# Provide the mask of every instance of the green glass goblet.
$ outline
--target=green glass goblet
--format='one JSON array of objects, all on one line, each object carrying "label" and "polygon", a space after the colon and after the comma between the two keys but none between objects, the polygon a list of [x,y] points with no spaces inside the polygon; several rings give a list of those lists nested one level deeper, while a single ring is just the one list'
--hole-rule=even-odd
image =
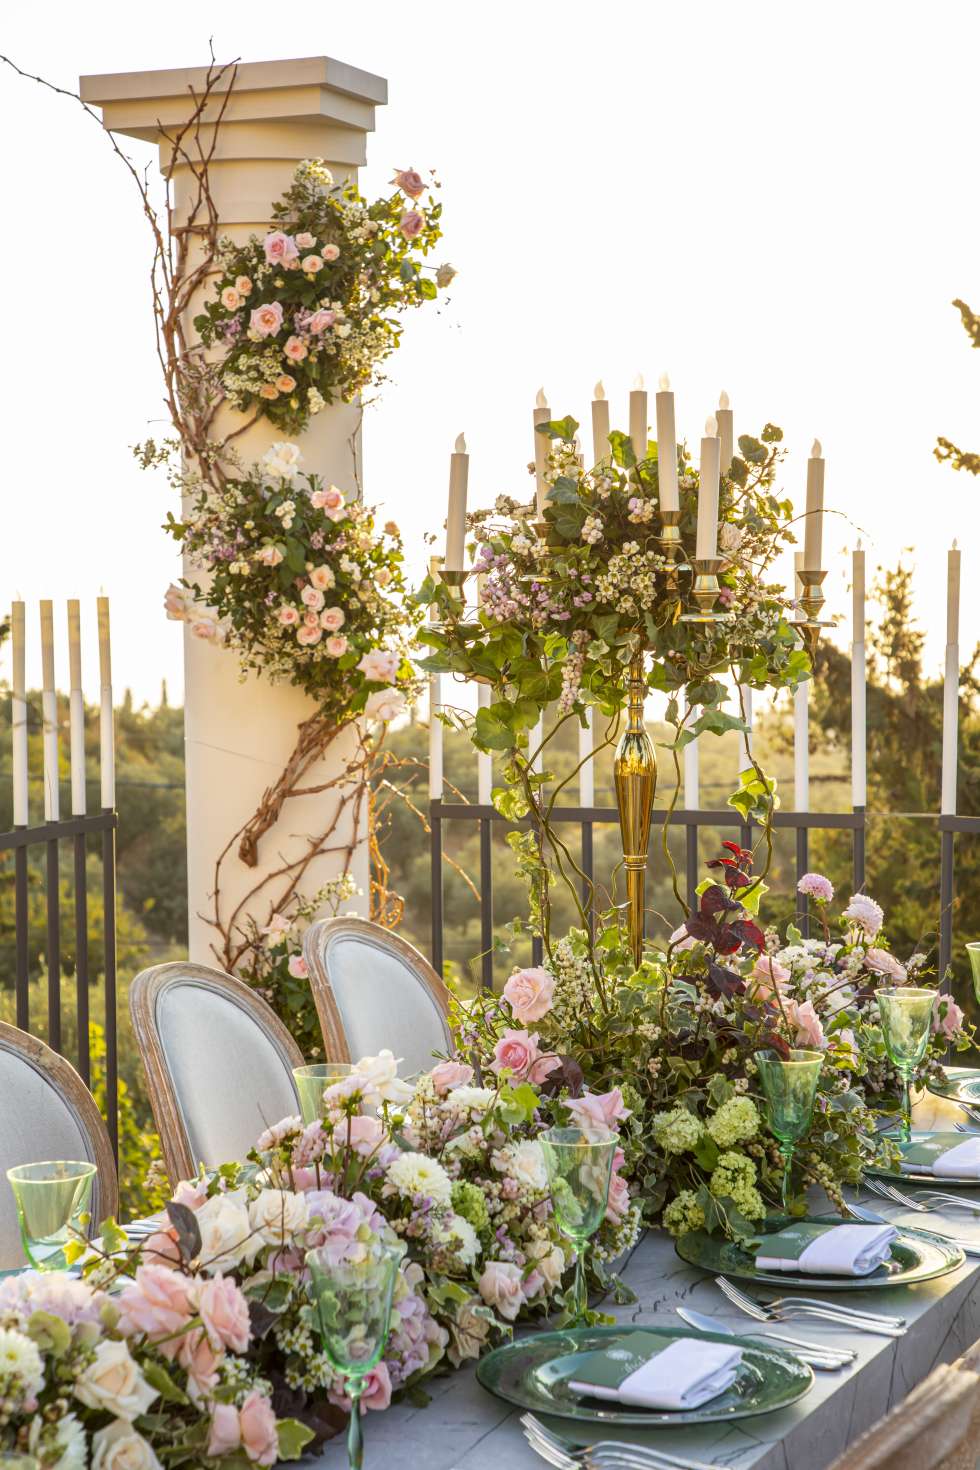
[{"label": "green glass goblet", "polygon": [[966,949],[971,965],[974,992],[978,1005],[980,1005],[980,940],[966,943]]},{"label": "green glass goblet", "polygon": [[819,1078],[823,1063],[823,1053],[802,1049],[791,1049],[785,1058],[775,1051],[767,1049],[756,1052],[754,1057],[762,1090],[766,1099],[769,1127],[778,1142],[783,1160],[781,1198],[784,1210],[789,1210],[792,1165],[796,1145],[806,1134],[810,1126]]},{"label": "green glass goblet", "polygon": [[925,1053],[930,1038],[936,994],[934,990],[909,986],[879,988],[876,994],[886,1052],[902,1078],[903,1093],[900,1135],[903,1141],[909,1141],[911,1136],[911,1083],[915,1070]]},{"label": "green glass goblet", "polygon": [[613,1159],[621,1140],[613,1133],[598,1138],[585,1134],[579,1127],[550,1128],[540,1135],[551,1191],[552,1206],[559,1229],[572,1243],[576,1257],[572,1325],[582,1325],[588,1321],[588,1306],[586,1272],[586,1252],[589,1239],[598,1229],[605,1215],[612,1175]]},{"label": "green glass goblet", "polygon": [[323,1108],[323,1094],[326,1088],[348,1077],[352,1070],[351,1064],[339,1063],[318,1063],[293,1068],[293,1075],[299,1097],[301,1113],[304,1124],[310,1124],[322,1116]]},{"label": "green glass goblet", "polygon": [[393,1292],[404,1248],[383,1245],[363,1261],[339,1264],[331,1261],[328,1248],[320,1247],[306,1253],[305,1261],[310,1273],[315,1322],[323,1350],[333,1367],[346,1377],[346,1391],[352,1400],[347,1445],[350,1470],[362,1470],[363,1452],[360,1406],[366,1375],[380,1362],[389,1332]]},{"label": "green glass goblet", "polygon": [[89,1209],[97,1165],[87,1161],[47,1161],[12,1167],[6,1173],[14,1194],[24,1252],[30,1265],[39,1270],[60,1270],[66,1266],[64,1248],[69,1241],[86,1235],[79,1217]]}]

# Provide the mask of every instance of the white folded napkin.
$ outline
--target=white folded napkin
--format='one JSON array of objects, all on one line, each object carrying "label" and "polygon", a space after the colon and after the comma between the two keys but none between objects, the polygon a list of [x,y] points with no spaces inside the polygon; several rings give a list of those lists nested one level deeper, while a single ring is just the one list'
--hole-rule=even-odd
[{"label": "white folded napkin", "polygon": [[924,1159],[917,1161],[913,1158],[903,1159],[901,1166],[902,1172],[917,1173],[930,1173],[937,1178],[950,1177],[975,1178],[980,1179],[980,1135],[964,1137],[961,1142],[955,1143],[930,1161]]},{"label": "white folded napkin", "polygon": [[741,1348],[692,1339],[677,1339],[629,1374],[616,1388],[577,1379],[569,1380],[568,1388],[574,1393],[639,1407],[664,1410],[686,1410],[696,1408],[720,1395],[735,1381],[742,1358]]},{"label": "white folded napkin", "polygon": [[[868,1275],[889,1259],[891,1246],[897,1235],[896,1228],[887,1224],[853,1224],[845,1223],[815,1232],[804,1225],[793,1227],[765,1239],[755,1258],[756,1267],[766,1271],[789,1271],[807,1274],[828,1274],[858,1276]],[[764,1254],[778,1243],[786,1253]],[[798,1250],[786,1246],[798,1236],[802,1248]]]}]

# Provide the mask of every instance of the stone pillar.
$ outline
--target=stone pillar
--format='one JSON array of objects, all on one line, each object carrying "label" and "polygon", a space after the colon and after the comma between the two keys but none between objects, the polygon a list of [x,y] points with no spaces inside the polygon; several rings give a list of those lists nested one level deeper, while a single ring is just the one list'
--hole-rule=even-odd
[{"label": "stone pillar", "polygon": [[[323,158],[337,179],[354,177],[366,158],[366,134],[374,128],[375,107],[388,99],[385,80],[326,57],[240,64],[218,130],[209,176],[221,232],[239,240],[268,228],[270,204],[284,192],[299,160]],[[213,931],[205,920],[211,910],[216,860],[233,833],[252,815],[264,790],[277,778],[293,746],[298,723],[314,709],[302,692],[250,676],[242,683],[235,654],[195,640],[185,628],[185,724],[190,958],[213,965]],[[170,161],[165,135],[189,117],[192,95],[204,92],[205,67],[82,77],[82,100],[101,108],[106,129],[160,144],[161,168]],[[233,852],[222,868],[222,909],[225,914],[267,874],[304,850],[306,840],[327,825],[330,795],[290,799],[278,823],[260,842],[258,868],[247,868]],[[359,408],[337,404],[316,415],[299,439],[305,469],[315,471],[350,494],[361,493]],[[257,459],[284,434],[263,419],[238,438],[237,448],[245,461]],[[173,183],[176,222],[186,215],[195,181],[186,166],[177,166]],[[331,841],[359,837],[352,868],[367,905],[368,871],[366,840],[348,828]],[[346,751],[337,743],[303,783],[312,787],[342,770]],[[340,860],[325,856],[310,865],[302,887],[308,893],[341,870]],[[212,140],[215,120],[230,83],[224,77],[201,127],[204,144]],[[214,430],[218,438],[242,421],[242,416],[223,407]],[[261,921],[269,907],[265,899],[255,912]]]}]

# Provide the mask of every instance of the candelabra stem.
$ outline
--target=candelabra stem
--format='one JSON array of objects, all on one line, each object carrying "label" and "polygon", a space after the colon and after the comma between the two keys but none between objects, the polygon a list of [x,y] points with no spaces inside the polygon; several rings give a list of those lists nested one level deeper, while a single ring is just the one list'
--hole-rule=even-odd
[{"label": "candelabra stem", "polygon": [[628,905],[628,932],[634,963],[639,966],[643,954],[645,919],[645,881],[651,824],[657,777],[657,764],[653,745],[645,730],[643,712],[646,687],[643,656],[641,652],[633,658],[630,665],[627,727],[617,747],[614,760],[614,776],[626,874]]}]

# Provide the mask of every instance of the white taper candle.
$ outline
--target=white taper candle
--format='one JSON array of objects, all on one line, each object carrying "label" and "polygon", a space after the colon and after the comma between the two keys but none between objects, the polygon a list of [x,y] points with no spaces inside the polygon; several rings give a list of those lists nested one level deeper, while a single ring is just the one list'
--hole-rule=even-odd
[{"label": "white taper candle", "polygon": [[728,474],[733,457],[734,443],[733,416],[728,393],[722,389],[719,399],[719,406],[716,414],[720,444],[720,472],[723,476]]},{"label": "white taper candle", "polygon": [[600,379],[595,385],[592,406],[593,463],[597,464],[608,457],[610,451],[608,441],[610,430],[610,410],[603,383]]},{"label": "white taper candle", "polygon": [[465,437],[461,432],[456,440],[451,460],[447,522],[445,569],[459,571],[464,570],[465,526],[467,498],[469,456],[466,450]]},{"label": "white taper candle", "polygon": [[578,731],[579,789],[580,806],[593,807],[595,800],[595,787],[593,722],[594,710],[590,705],[586,712],[586,723],[584,727],[580,725]]},{"label": "white taper candle", "polygon": [[[684,746],[683,751],[684,791],[684,805],[687,810],[698,810],[700,806],[699,765],[699,742],[697,738]],[[688,703],[686,707],[688,714],[687,726],[688,728],[696,721],[697,715],[692,712],[694,708]]]},{"label": "white taper candle", "polygon": [[27,705],[26,688],[26,609],[23,601],[13,601],[11,613],[12,675],[12,744],[13,818],[14,826],[22,827],[29,825],[29,778]]},{"label": "white taper candle", "polygon": [[656,397],[656,414],[659,494],[660,510],[669,512],[678,511],[679,505],[674,397],[670,389],[669,378],[665,372],[661,377]]},{"label": "white taper candle", "polygon": [[100,679],[100,763],[101,805],[104,810],[114,809],[115,801],[114,728],[111,659],[109,598],[105,596],[99,596],[97,603]]},{"label": "white taper candle", "polygon": [[948,553],[947,572],[947,644],[959,644],[961,561],[961,552],[955,539]]},{"label": "white taper candle", "polygon": [[[443,726],[438,714],[441,703],[441,677],[438,673],[430,675],[428,683],[429,702],[428,757],[429,800],[441,800],[443,795]],[[430,577],[437,580],[442,560],[437,555],[429,560]],[[436,622],[439,618],[438,608],[433,603],[430,607],[430,621]]]},{"label": "white taper candle", "polygon": [[959,616],[961,553],[955,541],[948,554],[947,611],[947,641],[945,653],[942,745],[941,810],[944,815],[955,815],[957,808],[958,737],[960,664],[959,655]]},{"label": "white taper candle", "polygon": [[550,422],[551,414],[543,387],[536,394],[536,405],[533,412],[534,440],[535,488],[536,509],[539,517],[543,514],[546,498],[550,488],[545,478],[550,446],[550,442],[547,435],[538,432],[538,425]]},{"label": "white taper candle", "polygon": [[638,374],[629,396],[629,433],[634,453],[638,461],[646,460],[647,456],[648,432],[648,396],[645,390],[642,374]]},{"label": "white taper candle", "polygon": [[[478,803],[483,806],[491,805],[492,796],[492,757],[490,753],[479,752],[477,758],[478,794]],[[488,708],[492,701],[492,691],[490,685],[478,683],[478,708]]]},{"label": "white taper candle", "polygon": [[851,662],[851,709],[852,713],[851,756],[852,805],[856,808],[867,805],[867,755],[865,610],[866,588],[866,573],[865,552],[859,542],[852,555],[852,637]]},{"label": "white taper candle", "polygon": [[717,436],[717,423],[713,415],[706,422],[704,436],[701,440],[700,471],[696,545],[696,556],[698,560],[711,560],[717,558],[720,442]]},{"label": "white taper candle", "polygon": [[814,571],[821,569],[824,493],[824,473],[825,467],[820,440],[814,440],[807,466],[806,508],[803,570]]},{"label": "white taper candle", "polygon": [[[795,807],[798,812],[809,812],[809,681],[803,681],[794,692],[794,771]],[[798,573],[803,567],[803,553],[796,553],[796,596],[800,595],[802,588]]]},{"label": "white taper candle", "polygon": [[71,797],[73,815],[86,815],[86,778],[84,700],[82,686],[80,607],[78,599],[68,599],[67,609],[69,656],[69,721],[70,743]]},{"label": "white taper candle", "polygon": [[40,619],[42,666],[42,690],[44,805],[45,821],[52,822],[60,819],[60,796],[58,754],[58,724],[54,653],[53,605],[50,599],[40,601]]}]

